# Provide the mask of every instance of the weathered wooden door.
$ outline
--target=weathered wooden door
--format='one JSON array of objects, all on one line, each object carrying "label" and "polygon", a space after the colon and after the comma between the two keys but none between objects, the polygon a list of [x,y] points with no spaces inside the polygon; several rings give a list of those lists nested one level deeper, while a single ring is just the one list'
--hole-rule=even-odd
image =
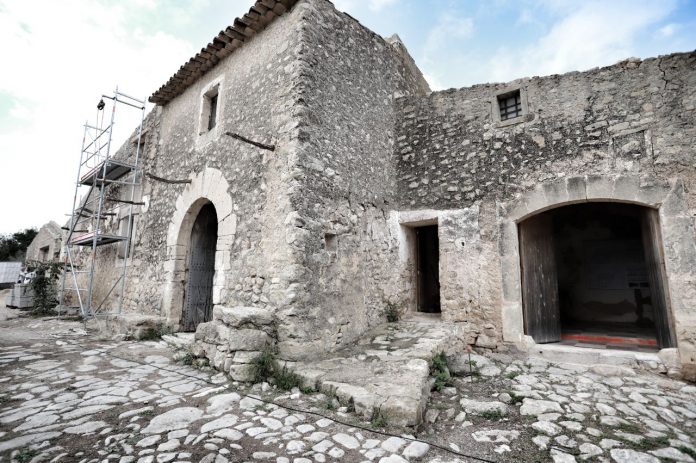
[{"label": "weathered wooden door", "polygon": [[644,207],[641,214],[642,236],[646,264],[650,289],[650,298],[653,309],[658,345],[662,348],[674,347],[676,343],[674,337],[673,324],[666,285],[666,274],[658,210]]},{"label": "weathered wooden door", "polygon": [[187,280],[185,292],[185,305],[182,324],[184,331],[194,331],[199,323],[210,321],[212,317],[212,311],[213,305],[212,296],[213,280],[215,268],[215,255],[217,239],[217,218],[215,209],[212,204],[206,204],[201,210],[195,221],[192,229],[189,249],[187,273]]},{"label": "weathered wooden door", "polygon": [[521,264],[525,332],[534,339],[535,343],[547,343],[561,341],[561,330],[558,288],[558,280],[553,235],[553,226],[552,217],[547,214],[539,214],[519,223],[519,244]]}]

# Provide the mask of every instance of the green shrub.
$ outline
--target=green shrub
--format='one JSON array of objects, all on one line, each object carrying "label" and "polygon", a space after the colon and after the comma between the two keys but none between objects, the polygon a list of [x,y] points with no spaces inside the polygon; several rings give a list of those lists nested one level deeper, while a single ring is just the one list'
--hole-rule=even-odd
[{"label": "green shrub", "polygon": [[64,264],[60,262],[52,262],[30,261],[27,264],[27,270],[35,272],[35,276],[31,282],[31,288],[33,292],[33,306],[31,314],[35,316],[49,315],[53,315],[55,306],[58,304],[56,283],[60,278]]},{"label": "green shrub", "polygon": [[275,354],[270,348],[266,348],[262,352],[260,356],[256,357],[252,363],[254,375],[254,382],[257,383],[265,381],[273,376],[273,365],[275,361]]},{"label": "green shrub", "polygon": [[433,357],[430,373],[435,379],[433,388],[439,392],[443,390],[446,386],[450,384],[451,379],[448,367],[447,359],[445,354],[442,352]]},{"label": "green shrub", "polygon": [[383,312],[384,315],[389,323],[394,323],[400,321],[400,313],[398,308],[396,304],[386,301],[386,307]]}]

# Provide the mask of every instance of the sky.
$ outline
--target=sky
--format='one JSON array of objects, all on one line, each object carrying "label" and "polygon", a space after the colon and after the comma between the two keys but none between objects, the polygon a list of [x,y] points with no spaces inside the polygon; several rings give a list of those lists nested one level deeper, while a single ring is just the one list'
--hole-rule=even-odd
[{"label": "sky", "polygon": [[[0,153],[0,235],[54,220],[63,225],[72,205],[84,123],[94,120],[98,99],[118,87],[121,91],[144,99],[166,81],[185,61],[252,5],[253,0],[0,0]],[[696,50],[696,0],[334,0],[335,5],[381,35],[399,34],[434,91],[489,82],[503,82],[526,76],[545,75],[609,65],[629,57],[644,58],[674,52]],[[140,119],[137,111],[120,109],[117,117],[118,141],[123,140]]]}]

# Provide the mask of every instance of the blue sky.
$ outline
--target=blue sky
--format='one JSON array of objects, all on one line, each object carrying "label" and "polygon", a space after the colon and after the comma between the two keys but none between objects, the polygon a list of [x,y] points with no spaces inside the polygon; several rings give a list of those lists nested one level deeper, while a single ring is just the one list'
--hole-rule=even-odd
[{"label": "blue sky", "polygon": [[[0,74],[0,195],[3,199],[3,210],[0,216],[0,233],[8,233],[24,227],[39,226],[50,219],[63,223],[70,208],[81,137],[81,124],[94,113],[94,106],[100,95],[111,91],[116,85],[131,94],[147,97],[197,50],[251,6],[253,0],[114,0],[0,0],[0,58],[4,64]],[[434,90],[494,81],[508,81],[522,76],[545,75],[608,65],[628,57],[644,57],[696,49],[696,0],[335,0],[335,5],[384,37],[398,32]],[[126,132],[135,125],[136,115],[119,118],[120,127]]]}]

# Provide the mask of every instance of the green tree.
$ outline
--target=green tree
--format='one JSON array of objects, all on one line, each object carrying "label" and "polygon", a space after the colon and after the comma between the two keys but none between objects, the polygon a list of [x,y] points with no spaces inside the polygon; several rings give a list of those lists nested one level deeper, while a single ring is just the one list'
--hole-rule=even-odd
[{"label": "green tree", "polygon": [[10,234],[0,236],[0,261],[16,261],[23,260],[27,248],[39,232],[34,228],[29,228]]}]

